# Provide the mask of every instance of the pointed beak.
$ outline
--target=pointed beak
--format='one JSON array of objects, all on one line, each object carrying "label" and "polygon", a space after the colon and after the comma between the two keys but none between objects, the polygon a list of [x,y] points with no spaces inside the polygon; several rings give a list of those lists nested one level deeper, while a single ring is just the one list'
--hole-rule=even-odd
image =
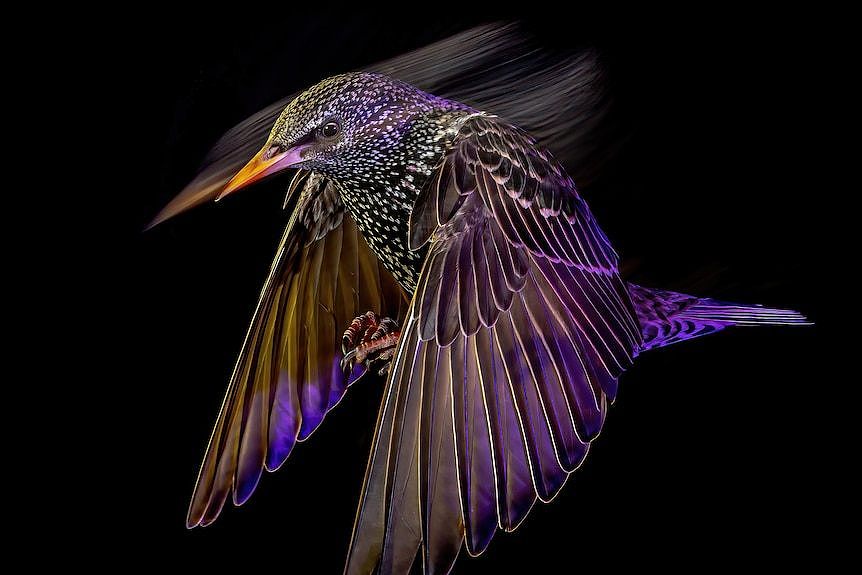
[{"label": "pointed beak", "polygon": [[270,175],[291,167],[303,161],[301,155],[307,146],[297,146],[280,153],[277,147],[267,147],[263,149],[242,168],[227,184],[222,192],[217,196],[215,202],[230,194]]}]

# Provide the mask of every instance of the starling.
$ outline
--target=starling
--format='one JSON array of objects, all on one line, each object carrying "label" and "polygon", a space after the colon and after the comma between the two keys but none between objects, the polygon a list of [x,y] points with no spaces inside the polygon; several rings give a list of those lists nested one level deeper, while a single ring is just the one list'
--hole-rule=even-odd
[{"label": "starling", "polygon": [[297,442],[309,437],[358,376],[371,367],[388,374],[345,573],[408,573],[416,561],[429,573],[449,573],[462,546],[473,556],[483,553],[497,530],[516,530],[537,500],[551,501],[584,459],[617,393],[617,381],[639,353],[737,325],[804,324],[798,312],[725,302],[634,285],[621,280],[617,255],[566,171],[529,133],[489,112],[426,93],[406,83],[377,73],[350,73],[326,79],[296,97],[283,109],[261,151],[224,186],[220,198],[271,174],[293,167],[286,203],[291,215],[232,377],[201,469],[187,518],[188,528],[213,523],[230,493],[237,506],[247,501],[264,471],[279,469]]}]

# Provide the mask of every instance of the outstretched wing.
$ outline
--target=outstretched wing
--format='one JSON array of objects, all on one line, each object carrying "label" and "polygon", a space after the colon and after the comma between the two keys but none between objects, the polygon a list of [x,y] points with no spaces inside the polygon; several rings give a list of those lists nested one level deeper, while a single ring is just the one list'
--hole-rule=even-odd
[{"label": "outstretched wing", "polygon": [[617,270],[617,257],[568,175],[524,133],[484,115],[468,120],[432,182],[417,201],[411,221],[411,247],[432,243],[394,360],[379,418],[346,569],[346,573],[407,573],[421,547],[425,573],[447,573],[464,541],[471,556],[485,550],[497,528],[515,530],[536,500],[550,501],[581,462],[602,426],[608,403],[616,396],[617,380],[640,344],[640,328]]},{"label": "outstretched wing", "polygon": [[406,296],[369,248],[343,206],[332,183],[318,175],[299,172],[291,184],[287,202],[295,206],[263,290],[233,374],[201,468],[187,518],[188,527],[209,524],[217,518],[231,488],[235,505],[243,504],[255,489],[264,468],[273,471],[285,462],[296,441],[303,441],[316,429],[327,412],[339,402],[348,384],[340,368],[342,332],[354,317],[368,310],[395,317]]}]

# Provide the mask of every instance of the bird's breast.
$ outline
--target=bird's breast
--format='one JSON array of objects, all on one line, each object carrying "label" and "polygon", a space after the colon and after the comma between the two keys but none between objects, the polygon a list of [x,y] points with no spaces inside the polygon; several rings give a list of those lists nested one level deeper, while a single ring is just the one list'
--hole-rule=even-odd
[{"label": "bird's breast", "polygon": [[347,186],[342,187],[342,195],[344,202],[366,241],[386,268],[406,291],[412,295],[415,290],[427,248],[411,251],[408,247],[408,236],[409,220],[416,194],[408,188],[395,184],[386,184],[378,189]]},{"label": "bird's breast", "polygon": [[414,120],[408,132],[398,141],[398,145],[387,150],[382,163],[359,171],[363,177],[354,176],[340,186],[343,201],[372,249],[402,287],[412,295],[416,288],[427,251],[427,246],[414,251],[408,248],[410,216],[417,198],[453,141],[464,118],[472,113],[464,107],[447,107]]}]

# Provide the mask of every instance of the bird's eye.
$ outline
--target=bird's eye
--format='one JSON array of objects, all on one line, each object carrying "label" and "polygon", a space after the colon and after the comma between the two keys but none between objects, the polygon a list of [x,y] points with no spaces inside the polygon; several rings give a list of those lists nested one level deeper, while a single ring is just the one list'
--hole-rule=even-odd
[{"label": "bird's eye", "polygon": [[340,127],[338,123],[333,121],[329,121],[320,128],[320,134],[327,138],[331,138],[337,135],[340,131]]}]

